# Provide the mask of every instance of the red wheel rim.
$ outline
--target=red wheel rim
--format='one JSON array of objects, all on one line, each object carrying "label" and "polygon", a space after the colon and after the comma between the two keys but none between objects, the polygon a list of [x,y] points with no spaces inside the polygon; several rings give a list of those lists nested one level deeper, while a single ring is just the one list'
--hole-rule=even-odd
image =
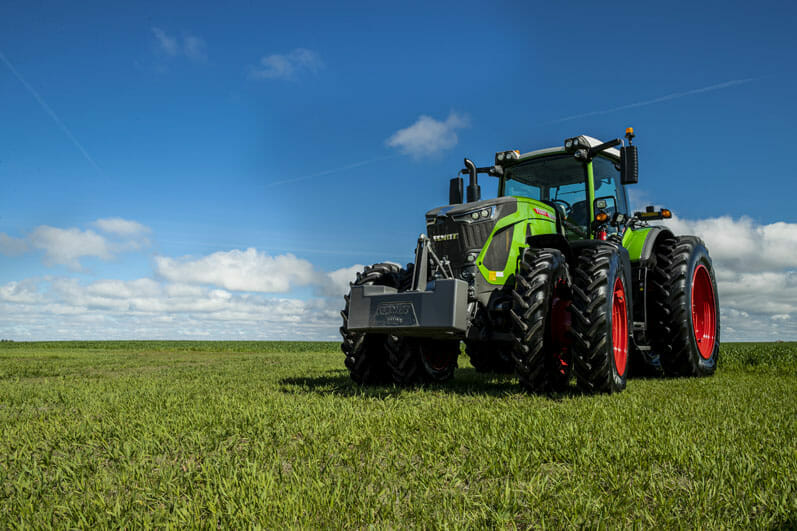
[{"label": "red wheel rim", "polygon": [[624,286],[621,279],[617,278],[614,285],[612,299],[612,342],[615,367],[619,376],[623,376],[626,370],[628,355],[628,327],[627,310]]},{"label": "red wheel rim", "polygon": [[700,264],[695,270],[692,281],[692,321],[695,338],[701,358],[708,359],[712,356],[716,338],[716,304],[712,282],[708,270],[704,265]]}]

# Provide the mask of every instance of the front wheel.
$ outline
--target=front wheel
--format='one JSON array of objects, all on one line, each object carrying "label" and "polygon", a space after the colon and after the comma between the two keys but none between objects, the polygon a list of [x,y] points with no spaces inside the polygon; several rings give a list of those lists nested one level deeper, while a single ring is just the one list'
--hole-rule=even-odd
[{"label": "front wheel", "polygon": [[387,363],[395,383],[401,385],[412,385],[447,381],[453,377],[460,351],[460,340],[438,340],[389,336],[387,343],[388,354]]},{"label": "front wheel", "polygon": [[544,248],[529,248],[524,251],[518,266],[513,293],[513,306],[510,313],[513,324],[512,332],[514,341],[513,356],[520,383],[527,391],[536,392],[563,391],[567,386],[570,374],[566,356],[566,349],[557,332],[566,327],[567,315],[566,305],[568,297],[563,296],[567,286],[567,264],[560,250]]},{"label": "front wheel", "polygon": [[628,254],[623,248],[609,242],[580,250],[573,271],[573,301],[570,307],[572,319],[571,333],[572,339],[573,368],[579,389],[586,392],[619,392],[625,388],[628,370],[630,333],[631,329],[630,284],[627,272]]},{"label": "front wheel", "polygon": [[[351,379],[361,385],[375,385],[389,383],[391,379],[390,372],[387,362],[386,342],[388,337],[384,334],[362,333],[349,330],[348,324],[350,293],[344,296],[345,306],[341,312],[342,324],[340,331],[342,338],[341,349],[345,356],[345,365],[349,371]],[[399,289],[407,283],[409,276],[409,272],[392,263],[379,263],[365,268],[351,285],[381,285],[393,287]]]}]

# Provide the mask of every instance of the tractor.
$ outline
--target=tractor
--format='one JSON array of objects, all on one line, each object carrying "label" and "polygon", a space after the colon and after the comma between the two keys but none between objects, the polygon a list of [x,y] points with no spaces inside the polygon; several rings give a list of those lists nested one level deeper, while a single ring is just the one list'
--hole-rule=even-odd
[{"label": "tractor", "polygon": [[[719,302],[712,260],[702,239],[676,235],[666,227],[649,223],[672,217],[671,211],[650,206],[639,212],[630,213],[626,186],[638,183],[638,153],[632,128],[628,128],[625,137],[603,142],[585,135],[565,139],[561,146],[524,153],[514,150],[497,152],[492,166],[478,167],[466,157],[464,167],[449,185],[449,204],[426,212],[426,233],[418,237],[414,262],[403,267],[387,261],[366,267],[351,284],[342,313],[341,346],[351,378],[361,385],[393,383],[407,385],[442,382],[453,377],[463,341],[472,365],[479,372],[516,373],[523,388],[534,393],[566,392],[573,377],[581,393],[609,393],[623,391],[629,374],[648,376],[708,376],[716,370],[720,340]],[[497,198],[481,199],[479,173],[499,179]]]}]

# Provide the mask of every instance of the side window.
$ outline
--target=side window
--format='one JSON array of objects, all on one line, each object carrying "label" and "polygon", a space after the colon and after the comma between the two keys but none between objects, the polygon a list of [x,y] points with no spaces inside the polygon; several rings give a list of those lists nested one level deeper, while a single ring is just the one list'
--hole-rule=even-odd
[{"label": "side window", "polygon": [[[596,157],[593,161],[593,170],[595,193],[596,198],[604,196],[614,196],[616,199],[617,211],[627,214],[628,212],[624,190],[620,182],[620,173],[615,166],[614,162],[603,157]],[[615,212],[611,207],[607,213],[611,215]]]}]

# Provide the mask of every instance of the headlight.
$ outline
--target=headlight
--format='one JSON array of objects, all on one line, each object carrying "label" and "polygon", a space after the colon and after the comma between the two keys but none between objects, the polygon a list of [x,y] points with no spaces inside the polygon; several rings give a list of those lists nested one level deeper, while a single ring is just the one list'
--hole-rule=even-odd
[{"label": "headlight", "polygon": [[492,218],[495,212],[495,207],[491,206],[492,207],[483,208],[452,216],[454,221],[463,222],[470,222],[483,221]]}]

